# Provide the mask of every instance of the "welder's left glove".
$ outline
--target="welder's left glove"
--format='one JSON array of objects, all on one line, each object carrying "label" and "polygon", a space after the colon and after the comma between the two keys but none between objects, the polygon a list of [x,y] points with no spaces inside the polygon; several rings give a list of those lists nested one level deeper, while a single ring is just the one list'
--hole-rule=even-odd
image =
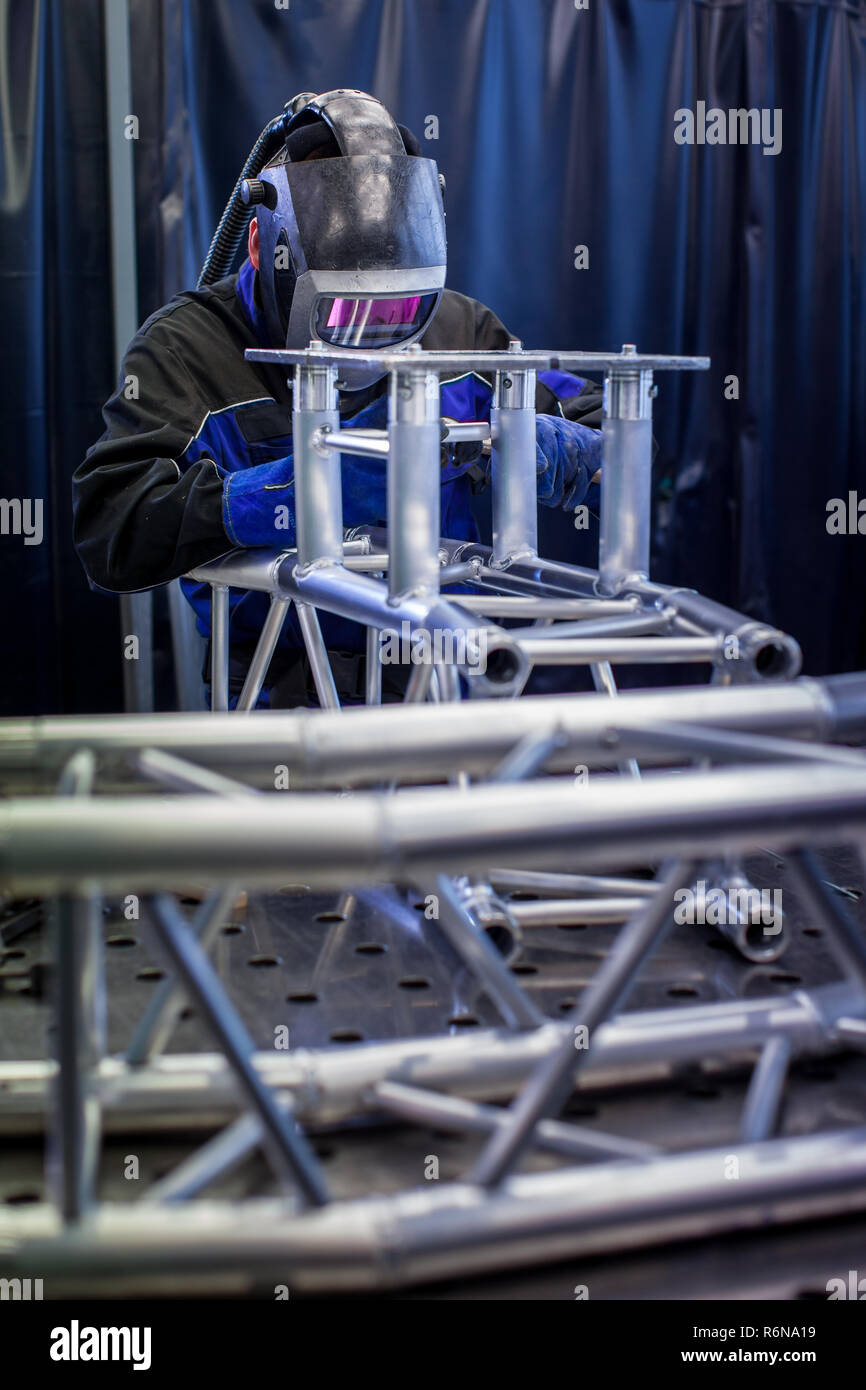
[{"label": "welder's left glove", "polygon": [[536,449],[537,495],[540,503],[548,507],[560,506],[567,510],[579,505],[585,497],[602,461],[602,435],[600,431],[562,417],[538,414],[536,424]]}]

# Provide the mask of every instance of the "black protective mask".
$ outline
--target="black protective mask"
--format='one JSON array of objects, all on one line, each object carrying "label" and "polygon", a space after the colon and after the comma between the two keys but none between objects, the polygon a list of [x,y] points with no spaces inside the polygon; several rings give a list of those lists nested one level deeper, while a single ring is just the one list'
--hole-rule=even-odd
[{"label": "black protective mask", "polygon": [[[362,92],[339,90],[315,98],[289,123],[285,150],[262,171],[258,208],[261,298],[269,336],[275,344],[304,349],[313,337],[330,346],[360,350],[406,347],[425,331],[436,312],[445,280],[446,254],[444,214],[438,169],[434,161],[406,153],[408,139],[377,100]],[[362,368],[340,373],[353,390],[377,380],[383,373]],[[326,157],[308,158],[316,150]]]}]

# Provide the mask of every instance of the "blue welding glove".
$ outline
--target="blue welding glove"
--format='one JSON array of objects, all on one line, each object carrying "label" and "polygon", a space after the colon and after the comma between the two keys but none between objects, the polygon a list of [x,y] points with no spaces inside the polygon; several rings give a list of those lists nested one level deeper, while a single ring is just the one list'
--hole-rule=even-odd
[{"label": "blue welding glove", "polygon": [[258,546],[285,549],[294,547],[296,542],[293,460],[291,453],[282,458],[227,474],[223,484],[222,515],[224,529],[235,545],[242,547]]},{"label": "blue welding glove", "polygon": [[559,506],[567,510],[581,504],[588,491],[593,477],[602,464],[602,435],[600,431],[562,417],[538,414],[536,424],[536,448],[537,494],[540,504],[549,507]]},{"label": "blue welding glove", "polygon": [[[292,548],[296,543],[293,454],[289,453],[278,460],[241,469],[228,475],[223,484],[223,525],[230,539],[240,547]],[[347,527],[384,521],[387,513],[386,466],[384,460],[344,454],[342,461],[344,523]],[[387,424],[387,397],[382,396],[349,420],[340,423],[346,427],[386,428]]]}]

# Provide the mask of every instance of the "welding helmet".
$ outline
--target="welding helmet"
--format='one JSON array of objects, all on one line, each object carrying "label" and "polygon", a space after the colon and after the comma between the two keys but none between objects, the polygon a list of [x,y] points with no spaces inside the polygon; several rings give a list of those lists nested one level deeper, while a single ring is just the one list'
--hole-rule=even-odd
[{"label": "welding helmet", "polygon": [[[261,298],[268,334],[273,344],[305,349],[314,338],[331,347],[360,350],[405,348],[423,334],[438,308],[446,273],[446,245],[442,189],[435,161],[422,157],[416,140],[407,129],[398,126],[378,100],[363,92],[342,89],[311,97],[287,124],[285,146],[244,192],[258,214]],[[361,389],[383,376],[381,371],[353,368],[340,374],[348,389]]]}]

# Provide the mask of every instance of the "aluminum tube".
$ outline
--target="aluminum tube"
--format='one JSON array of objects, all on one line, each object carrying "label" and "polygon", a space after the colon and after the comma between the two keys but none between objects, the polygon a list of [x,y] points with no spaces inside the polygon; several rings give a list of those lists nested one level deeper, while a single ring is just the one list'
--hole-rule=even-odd
[{"label": "aluminum tube", "polygon": [[691,624],[696,631],[735,634],[744,626],[760,626],[756,620],[689,588],[659,584],[644,580],[637,580],[630,591],[647,602],[661,603],[674,607],[683,621]]},{"label": "aluminum tube", "polygon": [[[390,1081],[377,1083],[370,1096],[370,1105],[416,1124],[466,1133],[489,1134],[507,1121],[507,1113],[501,1109]],[[549,1120],[539,1123],[534,1136],[537,1148],[572,1157],[648,1159],[658,1153],[656,1146],[590,1130],[584,1127]]]},{"label": "aluminum tube", "polygon": [[738,1149],[739,1180],[726,1180],[728,1146],[665,1156],[636,1163],[619,1161],[516,1176],[488,1197],[466,1182],[433,1183],[391,1196],[340,1202],[315,1211],[287,1214],[284,1202],[265,1199],[246,1202],[241,1220],[236,1203],[212,1202],[164,1208],[149,1202],[105,1204],[80,1233],[62,1235],[49,1207],[7,1207],[0,1215],[5,1274],[85,1283],[127,1275],[164,1277],[167,1248],[175,1275],[222,1269],[268,1272],[304,1292],[394,1288],[452,1276],[456,1265],[463,1276],[688,1238],[705,1240],[712,1234],[862,1210],[866,1204],[866,1127],[847,1130],[844,1143],[824,1134],[772,1140]]},{"label": "aluminum tube", "polygon": [[[649,606],[661,604],[674,610],[682,634],[735,636],[739,645],[738,655],[729,661],[730,680],[775,679],[793,679],[800,671],[801,655],[798,643],[788,635],[717,603],[694,591],[655,584],[636,576],[627,583],[628,594]],[[516,561],[507,571],[499,573],[492,567],[492,549],[472,542],[441,540],[440,545],[451,561],[477,557],[485,566],[481,576],[508,590],[551,594],[551,590],[588,598],[598,595],[601,582],[599,572],[538,557],[531,561]],[[369,536],[372,543],[379,543],[378,528],[358,528],[358,532]]]},{"label": "aluminum tube", "polygon": [[414,667],[407,683],[404,699],[406,705],[420,704],[427,700],[430,693],[433,674],[433,664],[425,664]]},{"label": "aluminum tube", "polygon": [[389,392],[388,528],[390,561],[389,574],[389,592],[393,602],[408,595],[437,593],[439,585],[440,489],[441,485],[440,452],[440,391],[438,375],[430,370],[408,368],[406,360],[413,354],[409,348],[403,367],[391,373]]},{"label": "aluminum tube", "polygon": [[726,637],[730,653],[727,663],[729,676],[732,681],[758,679],[794,679],[801,669],[802,655],[798,644],[791,636],[748,617],[691,590],[675,588],[639,581],[630,588],[645,602],[660,602],[676,611],[679,629],[683,632],[714,634]]},{"label": "aluminum tube", "polygon": [[464,422],[443,420],[445,430],[442,442],[449,443],[487,441],[491,432],[490,421],[474,421]]},{"label": "aluminum tube", "polygon": [[[493,566],[507,566],[513,559],[533,557],[537,551],[537,482],[536,451],[536,372],[519,370],[519,362],[515,360],[515,370],[507,368],[496,373],[491,418],[492,453],[491,458],[493,549]],[[518,356],[520,347],[519,340],[513,340],[508,350]]]},{"label": "aluminum tube", "polygon": [[382,705],[382,664],[380,658],[379,634],[375,628],[368,628],[366,636],[365,687],[365,701],[368,706]]},{"label": "aluminum tube", "polygon": [[467,679],[472,693],[507,696],[521,690],[528,669],[518,646],[513,643],[505,630],[476,622],[451,602],[433,593],[405,596],[397,603],[390,600],[387,587],[377,580],[336,567],[321,567],[301,575],[289,560],[279,570],[279,581],[282,592],[299,603],[307,603],[382,631],[401,634],[404,623],[408,624],[410,634],[423,633],[430,645],[438,640],[444,651],[454,654],[454,664]]},{"label": "aluminum tube", "polygon": [[[839,1020],[848,1028],[866,1020],[866,994],[850,981],[782,995],[621,1014],[601,1026],[576,1086],[579,1092],[630,1086],[640,1081],[667,1079],[673,1068],[703,1058],[714,1059],[715,1065],[742,1066],[775,1035],[788,1037],[795,1055],[824,1056],[840,1045],[835,1033]],[[343,1122],[358,1113],[370,1088],[387,1077],[420,1087],[482,1099],[503,1099],[513,1094],[540,1059],[552,1051],[571,1028],[553,1020],[530,1032],[478,1029],[450,1036],[407,1039],[342,1048],[300,1049],[284,1054],[269,1050],[256,1053],[253,1062],[268,1085],[293,1093],[298,1121],[311,1125]],[[117,1057],[105,1057],[99,1067],[105,1130],[116,1133],[169,1128],[211,1128],[231,1122],[237,1115],[237,1089],[231,1070],[221,1053],[166,1054],[145,1067],[133,1068]],[[42,1059],[0,1064],[0,1133],[40,1132],[47,1111],[53,1064]]]},{"label": "aluminum tube", "polygon": [[[615,594],[636,577],[643,578],[649,574],[651,514],[652,440],[652,371],[647,369],[627,371],[619,369],[606,375],[604,389],[603,451],[599,548],[599,593]],[[625,345],[623,355],[634,355],[633,345]]]},{"label": "aluminum tube", "polygon": [[771,1138],[777,1131],[791,1051],[791,1044],[782,1036],[774,1036],[767,1041],[755,1066],[745,1101],[740,1127],[740,1142],[750,1144]]},{"label": "aluminum tube", "polygon": [[498,890],[527,890],[550,896],[568,898],[578,894],[613,894],[652,897],[658,890],[658,883],[653,880],[644,880],[625,877],[605,877],[594,875],[579,875],[563,873],[549,873],[493,868],[488,872],[488,880]]},{"label": "aluminum tube", "polygon": [[237,712],[247,712],[254,707],[260,693],[283,627],[289,606],[289,600],[276,596],[272,597],[267,617],[263,626],[236,708]]},{"label": "aluminum tube", "polygon": [[262,1128],[255,1115],[247,1114],[226,1127],[200,1148],[195,1151],[147,1190],[143,1201],[170,1203],[184,1201],[196,1196],[209,1185],[248,1159],[250,1155],[262,1143]]},{"label": "aluminum tube", "polygon": [[566,741],[557,729],[540,735],[528,735],[511,750],[497,767],[492,770],[490,776],[491,781],[502,783],[511,783],[527,780],[537,775],[552,758],[554,753],[563,746]]},{"label": "aluminum tube", "polygon": [[841,1043],[860,1051],[866,1050],[866,1020],[840,1017],[833,1029],[834,1038]]},{"label": "aluminum tube", "polygon": [[493,553],[491,548],[474,543],[454,543],[454,560],[478,556],[485,565],[485,572],[490,580],[502,584],[523,581],[539,586],[545,594],[558,591],[564,595],[591,598],[597,597],[597,571],[538,557],[514,561],[507,572],[498,573],[493,564]]},{"label": "aluminum tube", "polygon": [[[670,615],[663,610],[647,611],[596,619],[592,618],[572,623],[566,622],[544,629],[545,638],[560,640],[579,638],[584,641],[593,638],[613,638],[667,632],[670,627]],[[540,635],[537,627],[528,627],[510,629],[512,637],[519,641],[536,638]]]},{"label": "aluminum tube", "polygon": [[277,592],[276,570],[287,554],[297,559],[295,549],[284,551],[255,548],[250,550],[237,549],[218,559],[197,567],[185,577],[200,583],[216,584],[220,583],[230,587],[267,592]]},{"label": "aluminum tube", "polygon": [[[507,1123],[495,1131],[473,1166],[470,1179],[487,1187],[500,1184],[531,1145],[534,1129],[542,1119],[556,1117],[574,1086],[574,1079],[594,1042],[595,1031],[622,1001],[640,970],[671,925],[673,914],[672,896],[678,886],[690,882],[692,865],[682,858],[668,867],[656,897],[645,901],[640,912],[618,936],[614,946],[593,976],[567,1020],[574,1030],[574,1036],[565,1036],[556,1050],[538,1064],[510,1108]],[[580,1031],[588,1037],[588,1046],[577,1044]]]},{"label": "aluminum tube", "polygon": [[227,585],[214,583],[212,587],[211,608],[211,711],[216,712],[224,712],[228,710],[229,691],[229,590]]},{"label": "aluminum tube", "polygon": [[[107,1025],[102,930],[102,899],[95,884],[87,884],[79,897],[60,896],[54,905],[53,934],[56,971],[53,983],[56,1028],[53,1037],[57,1066],[53,1085],[52,1126],[46,1151],[46,1181],[63,1222],[78,1222],[92,1210],[98,1178],[101,1140],[101,1105],[98,1086],[99,1067],[106,1050]],[[91,750],[82,750],[71,759],[59,782],[60,793],[74,802],[90,797],[96,761]]]},{"label": "aluminum tube", "polygon": [[[440,571],[440,586],[474,580],[477,568],[472,561],[458,564],[445,566]],[[465,595],[459,595],[460,606],[465,606],[462,601]]]},{"label": "aluminum tube", "polygon": [[[866,754],[857,750],[812,742],[804,743],[793,740],[751,735],[743,732],[733,734],[722,730],[692,726],[684,728],[669,723],[644,730],[638,734],[633,730],[630,737],[650,747],[667,751],[674,758],[685,757],[727,762],[771,762],[775,760],[807,762],[826,761],[860,768],[866,773]],[[615,727],[611,732],[616,735]]]},{"label": "aluminum tube", "polygon": [[[602,691],[612,698],[618,698],[619,692],[612,668],[609,662],[592,663],[590,669],[594,687],[597,691]],[[636,759],[628,758],[619,763],[619,768],[622,773],[636,779],[641,777],[640,767]]]},{"label": "aluminum tube", "polygon": [[[745,959],[755,963],[769,963],[780,958],[789,944],[781,909],[777,911],[774,900],[772,913],[766,918],[761,892],[754,887],[746,876],[740,862],[728,856],[718,864],[711,865],[706,877],[690,887],[694,893],[699,921],[710,916],[710,922],[720,934],[730,941]],[[720,914],[707,912],[707,888],[723,892],[727,910]],[[719,921],[712,922],[712,916],[719,916]]]},{"label": "aluminum tube", "polygon": [[98,1170],[101,1135],[100,1104],[96,1081],[100,1057],[104,1048],[104,982],[102,976],[102,934],[101,901],[95,893],[78,898],[63,895],[56,904],[56,1040],[58,1067],[53,1110],[56,1126],[47,1157],[47,1182],[65,1222],[78,1221],[92,1209]]},{"label": "aluminum tube", "polygon": [[379,458],[387,458],[390,451],[389,439],[382,430],[344,429],[325,427],[317,431],[313,438],[313,446],[319,451],[329,451],[355,454],[361,456]]},{"label": "aluminum tube", "polygon": [[20,897],[73,889],[94,878],[113,891],[147,891],[201,881],[218,884],[241,878],[253,884],[278,884],[295,879],[316,887],[426,878],[432,873],[485,874],[490,863],[504,859],[515,867],[557,869],[568,855],[574,868],[595,871],[664,858],[673,849],[696,859],[716,856],[721,841],[732,854],[760,845],[781,851],[862,836],[866,827],[866,781],[857,770],[816,765],[805,782],[800,768],[778,767],[770,780],[761,767],[680,774],[674,786],[669,775],[646,776],[640,783],[602,777],[575,792],[572,784],[544,780],[527,783],[402,789],[395,795],[359,791],[350,799],[327,795],[249,797],[239,826],[236,800],[208,797],[112,797],[73,807],[63,797],[10,798],[0,803],[0,888]]},{"label": "aluminum tube", "polygon": [[561,925],[599,925],[624,923],[645,906],[649,895],[571,899],[558,899],[548,902],[509,902],[508,909],[521,928],[538,928]]},{"label": "aluminum tube", "polygon": [[166,587],[170,620],[175,692],[178,709],[190,711],[207,709],[202,672],[204,663],[205,639],[197,628],[195,611],[186,599],[179,579],[170,582]]},{"label": "aluminum tube", "polygon": [[808,678],[760,686],[681,688],[620,692],[615,708],[605,694],[590,694],[455,705],[436,711],[395,706],[379,710],[345,710],[337,717],[317,711],[257,711],[240,720],[231,715],[73,716],[0,720],[0,770],[55,778],[69,757],[84,744],[98,753],[100,768],[116,777],[128,776],[127,759],[145,747],[157,748],[228,773],[258,775],[269,788],[273,785],[273,747],[276,742],[297,786],[382,779],[383,770],[415,779],[434,779],[457,760],[475,775],[486,774],[524,737],[561,729],[571,745],[552,758],[551,767],[571,771],[575,762],[609,764],[612,715],[619,733],[618,756],[646,753],[646,762],[670,760],[648,749],[631,733],[664,723],[821,740],[850,741],[866,737],[866,673],[820,680]]},{"label": "aluminum tube", "polygon": [[192,999],[199,1007],[218,1040],[235,1075],[241,1092],[261,1123],[264,1147],[278,1176],[289,1179],[302,1193],[307,1203],[321,1207],[330,1199],[316,1158],[304,1135],[264,1083],[254,1063],[254,1045],[238,1014],[228,1001],[216,972],[190,933],[188,925],[173,900],[166,895],[159,895],[154,902],[156,915],[151,930]]},{"label": "aluminum tube", "polygon": [[346,557],[344,561],[346,568],[355,572],[364,573],[370,573],[380,576],[389,569],[389,556],[384,552],[383,554],[372,554]]},{"label": "aluminum tube", "polygon": [[[446,875],[438,874],[432,882],[432,890],[438,913],[437,926],[453,950],[501,1011],[507,1023],[516,1028],[535,1028],[544,1022],[544,1015],[521,987],[486,933],[461,901],[453,883]],[[426,885],[419,885],[423,895],[427,893]]]},{"label": "aluminum tube", "polygon": [[442,702],[456,701],[461,698],[458,672],[455,665],[447,661],[435,662],[433,675],[438,684]]},{"label": "aluminum tube", "polygon": [[[153,1060],[166,1046],[186,1004],[186,991],[176,978],[168,977],[161,982],[134,1031],[126,1053],[126,1060],[132,1066],[141,1066]],[[222,892],[211,894],[197,909],[191,927],[202,949],[206,952],[210,950],[238,894],[239,888],[236,883],[228,885]]]},{"label": "aluminum tube", "polygon": [[592,619],[634,613],[639,606],[635,600],[603,600],[556,598],[549,599],[532,596],[505,595],[498,597],[485,592],[459,595],[460,606],[479,614],[491,616],[517,618]]},{"label": "aluminum tube", "polygon": [[320,705],[323,709],[340,710],[340,702],[327,650],[324,643],[316,609],[309,604],[296,601],[295,606]]},{"label": "aluminum tube", "polygon": [[722,639],[713,637],[562,638],[542,636],[519,638],[520,649],[533,665],[564,665],[601,663],[632,664],[717,663],[722,657]]},{"label": "aluminum tube", "polygon": [[649,572],[651,509],[651,476],[652,430],[651,418],[633,419],[606,419],[603,423],[603,454],[601,488],[601,513],[599,543],[599,593],[614,595]]},{"label": "aluminum tube", "polygon": [[[343,558],[343,538],[341,460],[339,454],[316,446],[316,437],[321,430],[339,431],[340,420],[335,384],[337,370],[329,365],[296,367],[293,397],[292,428],[294,471],[294,495],[298,564],[303,569],[319,561],[329,561],[339,566]],[[276,505],[285,500],[283,493],[274,493]]]},{"label": "aluminum tube", "polygon": [[220,796],[237,797],[246,797],[257,794],[253,788],[196,764],[173,756],[160,750],[144,748],[135,760],[136,766],[145,776],[163,786],[180,791],[201,791]]}]

